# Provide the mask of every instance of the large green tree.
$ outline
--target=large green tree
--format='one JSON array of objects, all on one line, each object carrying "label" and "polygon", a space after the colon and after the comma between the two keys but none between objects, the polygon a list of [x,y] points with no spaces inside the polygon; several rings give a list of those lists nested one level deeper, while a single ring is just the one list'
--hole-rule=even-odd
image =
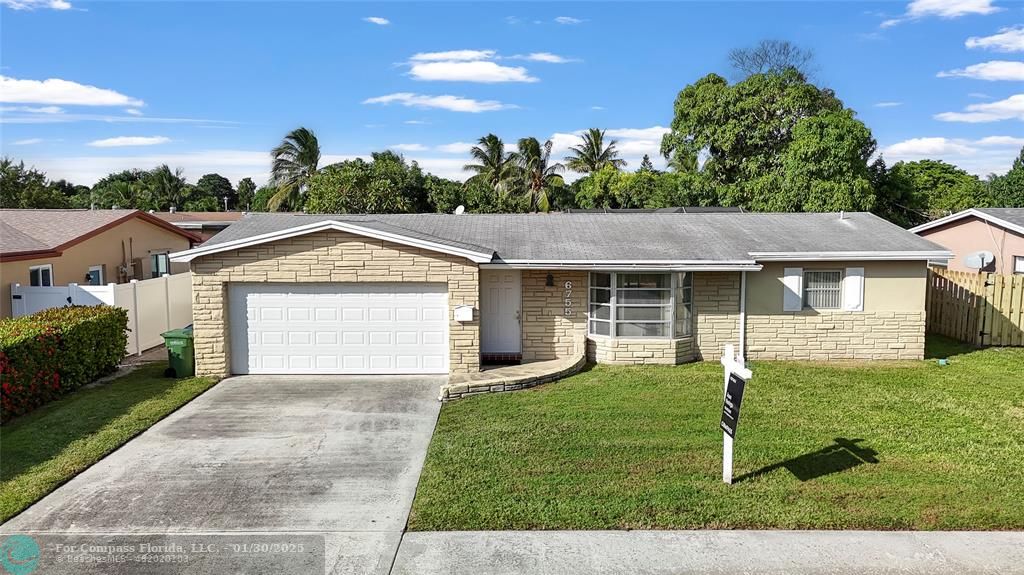
[{"label": "large green tree", "polygon": [[993,176],[989,182],[991,197],[995,205],[1003,207],[1019,207],[1024,208],[1024,147],[1013,163],[1011,168],[1006,174],[999,176]]},{"label": "large green tree", "polygon": [[605,131],[595,128],[591,128],[583,134],[581,144],[570,148],[571,154],[565,158],[566,166],[573,171],[586,174],[599,171],[608,166],[616,169],[620,169],[626,166],[627,162],[619,157],[616,140],[605,141]]},{"label": "large green tree", "polygon": [[789,68],[777,73],[755,74],[733,85],[713,73],[682,90],[677,97],[670,132],[663,137],[662,151],[671,164],[690,164],[699,156],[706,158],[699,172],[703,179],[718,190],[718,200],[723,205],[735,205],[757,210],[869,209],[873,204],[873,194],[868,173],[868,159],[876,147],[870,132],[842,103],[832,91],[814,86],[797,70]]},{"label": "large green tree", "polygon": [[121,208],[152,209],[158,209],[150,196],[150,189],[147,182],[148,173],[142,170],[134,169],[109,174],[98,181],[92,186],[90,205],[85,207],[93,207],[107,209],[117,206]]},{"label": "large green tree", "polygon": [[[148,191],[149,201],[154,209],[165,212],[171,208],[184,209],[186,202],[192,194],[192,189],[188,187],[183,174],[183,169],[179,167],[173,170],[165,164],[154,169],[144,176],[143,181]],[[133,206],[145,210],[148,206]]]},{"label": "large green tree", "polygon": [[215,202],[213,211],[217,211],[224,210],[225,198],[227,198],[228,209],[237,207],[238,199],[230,180],[216,173],[210,173],[202,176],[197,182],[195,186],[195,192],[198,197],[192,199],[199,202],[203,198],[212,198]]},{"label": "large green tree", "polygon": [[889,186],[906,188],[902,195],[911,198],[912,205],[924,206],[929,216],[936,217],[974,207],[987,207],[993,203],[987,192],[983,183],[978,177],[952,165],[941,161],[928,159],[912,162],[898,162],[891,169],[889,175]]},{"label": "large green tree", "polygon": [[237,206],[239,210],[251,210],[254,197],[256,190],[256,186],[252,179],[247,177],[239,181],[237,188]]},{"label": "large green tree", "polygon": [[50,186],[47,181],[46,174],[33,168],[26,168],[23,162],[16,163],[9,158],[5,157],[0,160],[0,208],[45,209],[67,208],[71,206],[70,198],[65,195],[57,188]]},{"label": "large green tree", "polygon": [[372,160],[368,162],[360,158],[333,164],[322,169],[309,179],[305,208],[308,213],[398,213],[418,211],[420,202],[426,197],[423,172],[414,164],[408,165],[401,156],[392,152],[372,153]]},{"label": "large green tree", "polygon": [[267,203],[267,210],[276,211],[282,207],[293,210],[301,209],[303,202],[303,195],[312,176],[317,173],[321,154],[317,136],[309,128],[301,127],[288,133],[280,144],[271,151],[272,158],[271,181],[278,191]]},{"label": "large green tree", "polygon": [[529,200],[530,211],[549,211],[552,206],[552,192],[554,188],[560,188],[565,185],[561,173],[565,168],[559,163],[550,161],[551,152],[553,145],[551,140],[546,141],[543,145],[535,138],[529,137],[518,140],[517,151],[512,154],[511,161],[518,169],[518,177],[524,192]]}]

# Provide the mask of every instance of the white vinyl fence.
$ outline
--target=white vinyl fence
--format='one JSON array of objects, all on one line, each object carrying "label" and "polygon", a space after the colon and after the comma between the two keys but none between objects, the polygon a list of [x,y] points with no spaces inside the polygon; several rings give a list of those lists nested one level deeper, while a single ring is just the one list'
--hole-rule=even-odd
[{"label": "white vinyl fence", "polygon": [[68,305],[96,305],[105,304],[121,307],[127,310],[129,332],[127,354],[136,354],[164,343],[160,334],[171,329],[182,328],[192,323],[191,288],[191,273],[183,273],[140,281],[136,280],[123,284],[110,284],[99,286],[71,284],[64,286],[42,287],[31,287],[15,284],[11,285],[13,317],[18,317],[46,309]]}]

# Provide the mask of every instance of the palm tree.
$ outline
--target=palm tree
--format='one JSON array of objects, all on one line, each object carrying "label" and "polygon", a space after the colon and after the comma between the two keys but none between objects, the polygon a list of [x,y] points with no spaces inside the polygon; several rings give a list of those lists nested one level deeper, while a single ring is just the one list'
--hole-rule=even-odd
[{"label": "palm tree", "polygon": [[478,162],[464,165],[463,170],[475,173],[469,180],[484,181],[496,191],[504,192],[511,181],[515,176],[516,166],[512,159],[512,153],[505,153],[503,141],[494,134],[488,134],[478,140],[478,145],[473,147],[470,152],[472,158]]},{"label": "palm tree", "polygon": [[149,194],[158,209],[166,209],[172,207],[179,209],[183,207],[187,196],[186,183],[183,173],[183,169],[179,167],[172,171],[168,165],[164,164],[151,171],[145,179],[145,184],[148,189]]},{"label": "palm tree", "polygon": [[561,163],[550,163],[550,157],[553,144],[551,140],[546,141],[542,146],[536,138],[529,137],[518,140],[518,151],[511,155],[512,162],[518,169],[518,177],[523,185],[524,191],[530,199],[530,210],[547,212],[550,208],[550,200],[548,192],[551,188],[563,186],[563,179],[559,174],[565,169]]},{"label": "palm tree", "polygon": [[591,128],[583,136],[583,141],[581,145],[569,148],[574,154],[565,158],[567,168],[580,173],[589,173],[596,172],[608,165],[613,166],[616,170],[626,166],[626,161],[618,157],[619,153],[616,149],[616,141],[612,140],[605,147],[604,142],[604,131],[596,128]]},{"label": "palm tree", "polygon": [[292,208],[297,208],[306,189],[310,177],[317,172],[321,155],[318,140],[312,131],[302,126],[288,133],[280,144],[271,151],[272,159],[271,180],[278,190],[267,202],[267,211],[276,211],[283,205]]}]

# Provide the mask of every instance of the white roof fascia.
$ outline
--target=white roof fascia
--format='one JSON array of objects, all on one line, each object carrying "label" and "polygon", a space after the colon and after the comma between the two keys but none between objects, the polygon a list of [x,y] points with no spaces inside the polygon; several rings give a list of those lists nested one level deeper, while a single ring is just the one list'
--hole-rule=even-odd
[{"label": "white roof fascia", "polygon": [[967,217],[973,216],[986,221],[1022,234],[1024,234],[1024,227],[991,215],[973,208],[972,208],[937,219],[910,229],[908,231],[915,233],[928,230]]},{"label": "white roof fascia", "polygon": [[724,262],[691,260],[683,261],[600,261],[570,260],[562,261],[552,260],[509,260],[511,261],[489,263],[479,265],[483,269],[542,269],[581,271],[595,270],[608,271],[760,271],[762,266],[752,261],[732,262],[728,261]]},{"label": "white roof fascia", "polygon": [[953,254],[948,251],[912,251],[872,252],[857,251],[853,252],[750,252],[751,256],[760,262],[787,261],[842,261],[847,260],[884,261],[946,259],[952,258]]},{"label": "white roof fascia", "polygon": [[291,228],[212,245],[202,246],[192,249],[170,254],[171,262],[189,262],[196,258],[216,253],[244,248],[316,232],[330,230],[346,232],[418,248],[464,257],[476,263],[492,262],[493,253],[478,252],[426,240],[401,235],[333,220],[325,220]]}]

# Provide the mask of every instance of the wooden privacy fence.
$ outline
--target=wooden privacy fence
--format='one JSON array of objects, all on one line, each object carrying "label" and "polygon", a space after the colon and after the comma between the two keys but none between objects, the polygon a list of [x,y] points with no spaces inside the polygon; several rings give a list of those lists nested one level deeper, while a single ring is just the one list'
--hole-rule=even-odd
[{"label": "wooden privacy fence", "polygon": [[927,312],[927,331],[979,346],[1024,346],[1024,275],[1003,275],[988,273],[974,273],[931,268],[928,273]]}]

